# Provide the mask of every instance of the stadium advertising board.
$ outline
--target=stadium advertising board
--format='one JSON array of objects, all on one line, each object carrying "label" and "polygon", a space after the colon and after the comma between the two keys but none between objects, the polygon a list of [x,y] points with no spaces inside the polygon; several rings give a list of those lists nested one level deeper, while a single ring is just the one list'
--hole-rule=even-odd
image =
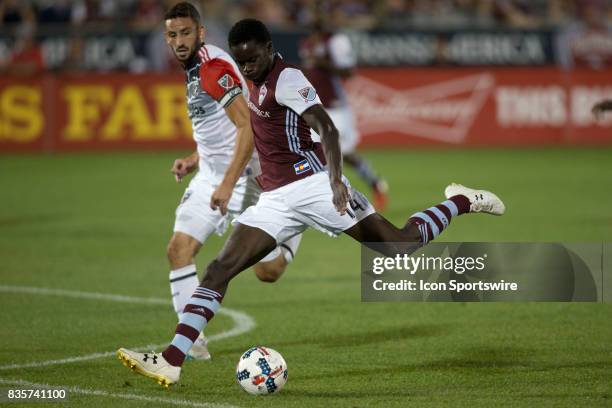
[{"label": "stadium advertising board", "polygon": [[612,98],[612,83],[609,71],[563,71],[545,68],[533,69],[452,70],[363,69],[348,84],[349,99],[355,109],[362,137],[362,146],[419,145],[523,146],[528,145],[595,144],[612,143],[612,117],[596,122],[591,113],[592,104],[604,98]]},{"label": "stadium advertising board", "polygon": [[[579,71],[566,72],[547,68],[523,70],[513,69],[474,70],[376,69],[360,69],[348,85],[349,100],[354,107],[362,137],[362,146],[508,146],[586,144],[608,144],[612,142],[612,117],[596,123],[589,111],[595,101],[612,96],[611,72]],[[37,150],[135,149],[192,148],[193,144],[185,103],[185,91],[182,76],[154,75],[101,74],[72,76],[48,76],[32,79],[0,78],[0,151]]]},{"label": "stadium advertising board", "polygon": [[420,31],[360,32],[352,32],[350,37],[360,66],[417,66],[440,65],[473,66],[541,66],[555,63],[554,40],[554,33],[550,31],[516,31],[458,30],[460,31]]}]

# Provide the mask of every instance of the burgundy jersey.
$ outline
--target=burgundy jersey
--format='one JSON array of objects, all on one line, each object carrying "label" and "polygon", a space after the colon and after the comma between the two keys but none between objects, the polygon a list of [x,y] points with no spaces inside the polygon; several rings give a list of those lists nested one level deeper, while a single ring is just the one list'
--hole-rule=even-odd
[{"label": "burgundy jersey", "polygon": [[315,88],[323,104],[327,108],[331,108],[341,106],[347,103],[345,94],[342,85],[342,80],[329,69],[315,66],[314,60],[324,60],[327,66],[342,69],[350,69],[354,67],[355,63],[355,59],[349,38],[343,34],[320,34],[308,37],[300,43],[300,47],[299,51],[305,75]]},{"label": "burgundy jersey", "polygon": [[310,135],[310,128],[300,115],[309,108],[321,103],[315,89],[299,69],[286,63],[280,56],[276,54],[273,67],[262,83],[254,83],[250,92],[248,105],[251,111],[251,123],[254,134],[256,148],[259,155],[262,173],[258,179],[264,192],[269,191],[324,170],[326,163],[321,144],[313,142]]}]

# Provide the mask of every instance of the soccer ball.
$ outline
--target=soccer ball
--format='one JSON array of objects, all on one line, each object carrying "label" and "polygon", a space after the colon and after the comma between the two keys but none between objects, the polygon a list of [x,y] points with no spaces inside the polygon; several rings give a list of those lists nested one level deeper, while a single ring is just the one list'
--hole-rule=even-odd
[{"label": "soccer ball", "polygon": [[236,377],[239,384],[247,393],[255,395],[266,395],[279,392],[286,383],[288,375],[287,365],[281,354],[271,348],[259,346],[249,349],[241,356],[236,369]]}]

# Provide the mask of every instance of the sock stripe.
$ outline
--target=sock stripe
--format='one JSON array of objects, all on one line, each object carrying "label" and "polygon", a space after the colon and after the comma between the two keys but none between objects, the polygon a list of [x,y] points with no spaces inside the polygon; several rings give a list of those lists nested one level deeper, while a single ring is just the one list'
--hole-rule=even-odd
[{"label": "sock stripe", "polygon": [[196,287],[195,293],[198,293],[204,295],[211,296],[214,298],[221,300],[223,297],[222,295],[215,291],[202,287],[198,287],[197,289]]},{"label": "sock stripe", "polygon": [[192,276],[197,275],[197,272],[193,272],[176,278],[170,279],[170,283],[178,282],[179,281],[192,277]]},{"label": "sock stripe", "polygon": [[174,337],[172,341],[172,345],[178,349],[184,354],[188,353],[193,343],[193,341],[181,334],[177,333]]},{"label": "sock stripe", "polygon": [[162,352],[162,356],[172,365],[175,366],[181,366],[184,361],[186,353],[184,353],[176,347],[171,344]]},{"label": "sock stripe", "polygon": [[449,208],[444,205],[440,204],[434,206],[443,213],[448,221],[449,225],[452,217],[453,216]]},{"label": "sock stripe", "polygon": [[450,222],[450,218],[447,218],[445,214],[441,210],[436,207],[430,207],[432,208],[428,209],[430,211],[436,216],[442,225],[440,229],[441,231],[445,229],[449,224]]},{"label": "sock stripe", "polygon": [[418,227],[421,235],[422,243],[425,244],[429,242],[429,239],[427,231],[426,224],[418,224]]},{"label": "sock stripe", "polygon": [[209,295],[203,295],[196,292],[196,293],[193,294],[190,300],[195,298],[199,299],[212,300],[210,301],[215,300],[214,297],[213,297]]},{"label": "sock stripe", "polygon": [[439,218],[431,209],[428,209],[423,211],[426,214],[431,218],[440,232],[444,229],[445,225],[443,223]]},{"label": "sock stripe", "polygon": [[176,329],[176,333],[184,336],[188,338],[193,342],[197,339],[199,335],[199,331],[193,327],[189,325],[181,323],[180,322]]},{"label": "sock stripe", "polygon": [[193,296],[189,303],[191,305],[195,305],[204,307],[210,310],[215,314],[219,307],[219,303],[216,300],[202,299],[198,297]]},{"label": "sock stripe", "polygon": [[191,304],[189,304],[185,307],[184,311],[185,315],[187,313],[198,315],[204,318],[207,322],[211,320],[215,313],[211,310],[205,307],[195,305]]},{"label": "sock stripe", "polygon": [[419,212],[413,215],[413,217],[416,217],[422,219],[430,228],[433,234],[433,238],[434,238],[439,235],[439,230],[437,226],[433,220],[430,216],[423,212]]},{"label": "sock stripe", "polygon": [[459,215],[459,209],[457,205],[451,200],[447,200],[442,203],[441,204],[449,209],[451,213],[451,216],[455,216]]},{"label": "sock stripe", "polygon": [[193,313],[189,312],[185,312],[182,316],[179,325],[187,325],[198,331],[202,330],[207,321],[204,317],[198,314]]},{"label": "sock stripe", "polygon": [[217,292],[216,291],[200,286],[196,289],[196,290],[204,292],[207,292],[217,296],[222,296]]}]

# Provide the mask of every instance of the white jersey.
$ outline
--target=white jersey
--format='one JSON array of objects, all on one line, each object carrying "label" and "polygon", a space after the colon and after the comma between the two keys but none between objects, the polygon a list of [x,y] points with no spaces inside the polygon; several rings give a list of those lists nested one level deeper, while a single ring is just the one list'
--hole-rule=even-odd
[{"label": "white jersey", "polygon": [[[205,44],[198,50],[196,58],[185,67],[186,75],[188,113],[192,123],[193,134],[200,160],[199,165],[200,170],[198,176],[210,177],[221,180],[234,155],[237,129],[227,115],[224,109],[237,97],[248,97],[248,88],[236,64],[227,52],[218,47]],[[259,174],[259,166],[256,153],[242,175]]]}]

